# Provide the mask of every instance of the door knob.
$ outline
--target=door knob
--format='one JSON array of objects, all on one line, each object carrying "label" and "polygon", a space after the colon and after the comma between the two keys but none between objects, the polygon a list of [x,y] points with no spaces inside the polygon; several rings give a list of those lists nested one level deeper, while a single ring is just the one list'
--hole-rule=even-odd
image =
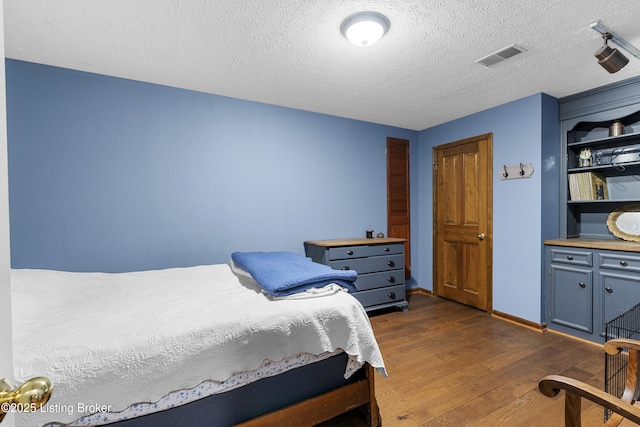
[{"label": "door knob", "polygon": [[485,235],[484,233],[483,233],[481,233],[477,235],[478,239],[482,241],[483,239],[484,241]]},{"label": "door knob", "polygon": [[24,382],[18,389],[14,391],[6,379],[0,379],[0,423],[4,418],[8,410],[15,409],[22,412],[31,412],[37,410],[48,401],[51,396],[53,389],[53,384],[48,378],[42,377],[36,377]]}]

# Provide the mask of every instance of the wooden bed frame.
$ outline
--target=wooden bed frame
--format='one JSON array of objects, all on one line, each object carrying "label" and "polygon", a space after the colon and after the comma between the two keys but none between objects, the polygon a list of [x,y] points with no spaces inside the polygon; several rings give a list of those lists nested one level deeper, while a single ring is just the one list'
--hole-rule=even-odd
[{"label": "wooden bed frame", "polygon": [[290,426],[306,426],[318,424],[358,408],[363,414],[369,426],[374,427],[381,427],[381,420],[375,395],[374,376],[376,370],[367,363],[361,370],[361,378],[350,384],[325,393],[315,397],[253,419],[236,425],[238,427]]}]

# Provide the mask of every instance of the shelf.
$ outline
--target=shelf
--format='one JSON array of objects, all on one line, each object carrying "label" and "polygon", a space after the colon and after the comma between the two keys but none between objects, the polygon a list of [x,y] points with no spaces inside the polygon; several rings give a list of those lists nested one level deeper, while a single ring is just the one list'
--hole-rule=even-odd
[{"label": "shelf", "polygon": [[624,171],[627,169],[636,168],[640,168],[640,161],[636,161],[632,162],[612,164],[599,165],[583,167],[576,167],[567,169],[567,173],[571,174],[573,173],[577,173],[593,171],[608,171],[606,170]]},{"label": "shelf", "polygon": [[568,200],[567,203],[570,204],[592,204],[597,203],[601,204],[614,203],[619,204],[632,203],[636,203],[640,202],[640,200],[636,199],[608,199],[604,200]]},{"label": "shelf", "polygon": [[605,147],[620,144],[628,144],[631,140],[635,139],[640,138],[640,133],[638,132],[608,137],[589,140],[584,140],[576,142],[568,142],[567,147],[572,149],[585,147],[594,148]]}]

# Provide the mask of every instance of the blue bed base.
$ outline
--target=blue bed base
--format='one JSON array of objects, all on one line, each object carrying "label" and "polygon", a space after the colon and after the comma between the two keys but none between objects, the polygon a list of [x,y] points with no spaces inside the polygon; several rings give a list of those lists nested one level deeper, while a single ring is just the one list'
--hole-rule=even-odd
[{"label": "blue bed base", "polygon": [[[234,390],[214,395],[171,409],[109,424],[116,427],[156,427],[160,426],[221,427],[232,426],[247,421],[337,389],[359,380],[362,381],[363,375],[372,376],[373,369],[366,373],[364,367],[349,380],[343,378],[348,355],[342,353],[328,359],[291,370],[273,377],[268,377]],[[379,425],[379,416],[374,398],[373,403],[376,415],[371,425]]]}]

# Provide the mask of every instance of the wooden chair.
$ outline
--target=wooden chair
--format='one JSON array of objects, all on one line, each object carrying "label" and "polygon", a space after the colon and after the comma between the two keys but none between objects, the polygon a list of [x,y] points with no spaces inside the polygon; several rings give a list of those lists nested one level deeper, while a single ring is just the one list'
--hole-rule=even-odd
[{"label": "wooden chair", "polygon": [[585,398],[613,412],[612,416],[602,426],[609,427],[617,426],[626,419],[640,425],[640,408],[632,405],[639,399],[636,390],[638,383],[638,364],[640,349],[640,341],[625,339],[614,339],[604,343],[604,349],[606,353],[613,356],[618,354],[626,349],[628,353],[627,375],[624,392],[621,398],[616,397],[594,387],[577,380],[557,375],[550,375],[543,378],[539,384],[539,390],[548,397],[556,397],[561,390],[565,390],[565,427],[581,427],[581,398]]}]

